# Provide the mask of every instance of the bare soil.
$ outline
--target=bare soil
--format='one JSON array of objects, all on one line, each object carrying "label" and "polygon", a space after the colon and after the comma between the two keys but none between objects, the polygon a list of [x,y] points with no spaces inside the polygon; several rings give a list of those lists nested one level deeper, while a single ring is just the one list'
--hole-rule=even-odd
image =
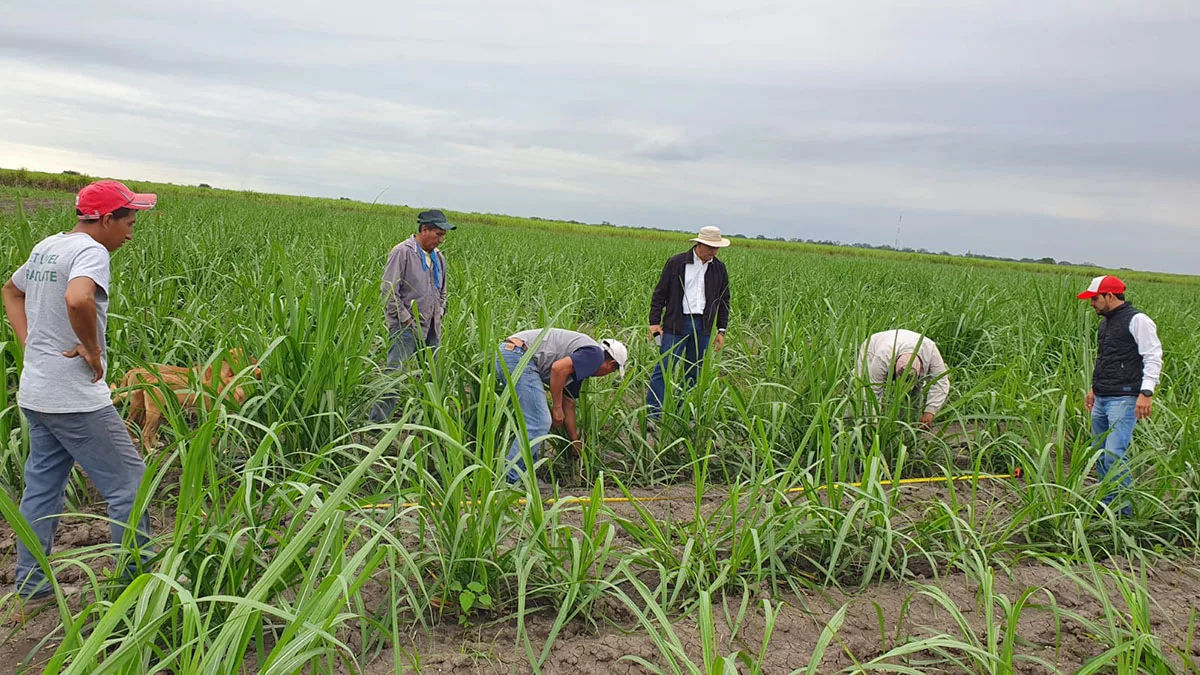
[{"label": "bare soil", "polygon": [[[753,599],[735,635],[731,626],[742,597],[715,600],[716,629],[722,655],[739,650],[757,656],[761,648],[764,625],[762,599],[781,604],[763,666],[766,673],[788,673],[806,667],[825,627],[843,605],[848,604],[844,622],[815,671],[829,674],[869,660],[910,639],[944,634],[964,638],[953,617],[920,591],[926,585],[940,589],[957,605],[977,635],[983,635],[985,619],[977,603],[978,585],[960,572],[936,577],[872,584],[862,591],[833,589]],[[506,616],[465,628],[451,621],[402,633],[399,645],[385,647],[344,672],[391,673],[398,663],[405,671],[472,673],[532,673],[527,652],[540,655],[555,620],[549,611],[526,617],[528,644],[518,638],[516,621]],[[1104,610],[1099,601],[1051,566],[1033,563],[1014,566],[1010,576],[997,572],[996,591],[1015,601],[1027,588],[1039,589],[1019,621],[1017,653],[1043,661],[1049,668],[1028,660],[1020,672],[1071,672],[1109,647],[1076,621],[1056,618],[1051,605],[1103,623]],[[540,672],[546,673],[648,673],[633,657],[666,666],[652,638],[623,610],[615,607],[598,629],[578,620],[559,633]],[[1200,562],[1161,562],[1149,568],[1147,579],[1152,629],[1164,644],[1181,648],[1176,665],[1200,662],[1200,640],[1188,639],[1200,617]],[[61,632],[57,610],[52,606],[0,631],[0,672],[37,672],[56,646]],[[104,555],[87,556],[87,547],[101,547],[109,538],[108,524],[80,514],[63,518],[54,550],[77,549],[93,570],[112,564]],[[637,490],[636,497],[667,496],[673,500],[642,503],[660,521],[690,519],[695,508],[692,486],[674,486],[658,490]],[[903,487],[905,511],[914,514],[947,496],[945,484],[918,484]],[[675,617],[670,626],[693,663],[701,663],[700,631],[695,617]],[[0,584],[11,589],[15,559],[14,536],[6,522],[0,525]],[[975,499],[1000,509],[1012,496],[1005,482],[981,483]],[[921,666],[922,672],[962,672],[961,667],[942,662]],[[716,508],[723,494],[714,486],[701,503],[701,509]],[[67,584],[84,580],[84,570],[72,567],[59,580]],[[154,516],[156,529],[171,521],[171,513],[159,510]],[[611,504],[617,515],[634,516],[632,504]],[[69,601],[74,611],[93,598],[76,595]],[[15,604],[9,596],[0,601],[0,610],[7,616]],[[1110,593],[1122,614],[1126,611],[1115,588]],[[1120,567],[1123,561],[1108,561],[1107,565]]]},{"label": "bare soil", "polygon": [[[817,673],[834,673],[877,657],[908,639],[946,634],[963,638],[951,616],[909,582],[877,584],[857,594],[834,591],[776,598],[782,604],[763,664],[764,673],[787,673],[807,667],[823,630],[843,604],[850,603],[842,626],[816,668]],[[424,672],[489,673],[532,673],[514,622],[466,628],[448,624],[408,634],[398,661],[409,669],[418,663]],[[595,632],[578,623],[568,627],[555,642],[540,672],[552,674],[584,673],[589,674],[649,672],[628,657],[637,657],[664,666],[652,638],[634,626],[606,626]],[[1028,660],[1019,669],[1019,673],[1072,672],[1107,648],[1075,621],[1056,622],[1051,611],[1038,607],[1026,610],[1019,623],[1017,653],[1041,659],[1049,668]],[[1200,569],[1164,563],[1154,568],[1147,579],[1149,595],[1162,602],[1150,608],[1155,632],[1166,644],[1185,646],[1190,623],[1200,602]],[[1015,567],[1012,580],[998,581],[996,590],[1014,600],[1027,588],[1046,589],[1033,600],[1044,607],[1051,593],[1057,604],[1094,621],[1103,617],[1101,605],[1052,568],[1038,564]],[[733,639],[721,608],[715,608],[722,656],[738,650],[757,656],[761,649],[764,615],[753,609]],[[960,609],[981,636],[985,619],[976,607],[976,587],[960,573],[929,582],[946,593]],[[693,663],[702,664],[699,626],[693,617],[678,619],[672,627]],[[539,653],[553,623],[553,617],[526,619],[534,654]],[[389,648],[362,668],[362,672],[374,675],[393,672],[395,655]],[[920,670],[930,673],[961,673],[963,669],[952,664],[929,665]],[[1193,644],[1190,659],[1200,659],[1200,644]],[[730,613],[736,613],[740,598],[731,600]]]}]

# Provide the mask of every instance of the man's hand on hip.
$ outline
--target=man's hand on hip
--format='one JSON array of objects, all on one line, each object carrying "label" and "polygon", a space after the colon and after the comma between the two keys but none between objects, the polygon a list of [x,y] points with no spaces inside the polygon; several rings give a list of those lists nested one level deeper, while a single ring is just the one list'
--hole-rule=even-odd
[{"label": "man's hand on hip", "polygon": [[98,350],[94,351],[89,350],[79,343],[71,351],[61,353],[67,358],[83,357],[88,364],[92,369],[95,375],[92,381],[93,384],[104,379],[104,365]]}]

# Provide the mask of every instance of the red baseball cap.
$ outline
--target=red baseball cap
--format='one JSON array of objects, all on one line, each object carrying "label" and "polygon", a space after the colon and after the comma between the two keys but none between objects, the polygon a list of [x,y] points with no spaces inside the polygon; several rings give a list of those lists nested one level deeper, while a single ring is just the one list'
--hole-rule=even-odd
[{"label": "red baseball cap", "polygon": [[111,213],[120,208],[128,208],[136,210],[145,210],[155,207],[157,195],[136,193],[120,182],[112,180],[101,180],[85,186],[77,195],[76,208],[80,213],[80,219],[95,220]]},{"label": "red baseball cap", "polygon": [[1119,278],[1110,275],[1094,277],[1087,290],[1077,295],[1077,299],[1089,299],[1098,295],[1107,294],[1117,294],[1124,293],[1126,289],[1125,284]]}]

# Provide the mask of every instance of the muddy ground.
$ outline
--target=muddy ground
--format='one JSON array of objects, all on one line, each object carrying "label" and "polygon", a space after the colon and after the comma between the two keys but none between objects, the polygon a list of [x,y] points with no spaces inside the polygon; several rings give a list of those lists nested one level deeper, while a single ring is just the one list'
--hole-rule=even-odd
[{"label": "muddy ground", "polygon": [[[949,613],[918,592],[917,583],[877,584],[860,593],[827,592],[775,598],[784,603],[778,615],[763,667],[764,673],[788,673],[807,666],[825,626],[845,603],[850,603],[842,626],[820,661],[816,673],[837,672],[879,656],[906,639],[947,633],[957,638],[963,637]],[[409,634],[399,661],[411,668],[416,653],[423,672],[513,673],[532,672],[513,624],[504,623],[467,629],[448,625]],[[635,656],[662,665],[654,640],[641,631],[606,626],[595,632],[574,624],[557,639],[542,669],[542,673],[642,673],[649,672],[626,657]],[[1023,613],[1018,632],[1021,640],[1016,652],[1049,663],[1049,669],[1029,660],[1017,669],[1021,673],[1074,672],[1088,659],[1105,651],[1106,646],[1091,637],[1083,626],[1073,621],[1056,622],[1049,611],[1036,607]],[[1195,608],[1200,606],[1200,569],[1175,565],[1159,565],[1147,578],[1150,596],[1162,602],[1152,607],[1154,633],[1169,644],[1184,646]],[[998,582],[996,590],[1015,600],[1027,587],[1042,588],[1053,595],[1058,605],[1096,621],[1104,614],[1101,605],[1049,566],[1029,565],[1015,568],[1012,581]],[[715,610],[722,655],[738,650],[757,655],[762,647],[763,613],[754,611],[731,642],[723,608]],[[984,618],[976,607],[976,586],[959,573],[932,582],[953,600],[980,636]],[[701,663],[700,631],[693,617],[675,621],[673,630],[694,663]],[[387,649],[361,671],[375,675],[392,672],[394,654]],[[539,652],[553,619],[532,620],[530,630],[534,650]],[[961,673],[961,667],[944,663],[920,668],[926,673]],[[1189,658],[1200,659],[1200,644],[1194,644]],[[1044,606],[1049,600],[1041,593],[1034,600]],[[731,612],[736,613],[738,600],[734,600]]]},{"label": "muddy ground", "polygon": [[[964,638],[953,616],[919,591],[924,583],[942,590],[961,611],[977,635],[983,636],[984,618],[977,604],[977,584],[960,573],[871,585],[864,591],[825,590],[772,598],[781,605],[763,667],[766,673],[787,673],[807,666],[824,627],[843,605],[848,603],[844,623],[816,669],[820,673],[836,672],[871,659],[910,639],[943,634]],[[1048,604],[1100,621],[1105,613],[1099,601],[1051,566],[1031,563],[1014,566],[1011,577],[997,573],[996,591],[1015,601],[1027,588],[1040,589],[1019,622],[1017,653],[1042,660],[1049,668],[1027,661],[1019,672],[1071,672],[1108,647],[1077,621],[1056,619]],[[402,635],[398,652],[389,647],[374,651],[367,660],[343,671],[376,674],[394,672],[396,662],[406,671],[476,673],[533,672],[513,619],[501,619],[464,628],[449,619],[428,629],[417,627]],[[554,642],[541,673],[648,673],[632,657],[665,666],[653,640],[624,609],[614,603],[597,629],[581,621],[569,624]],[[1190,652],[1176,656],[1176,667],[1200,662],[1200,639],[1188,640],[1200,618],[1200,564],[1196,561],[1161,562],[1149,569],[1147,580],[1152,630],[1165,643]],[[27,618],[24,624],[4,628],[0,654],[0,672],[17,672],[21,663],[42,664],[57,644],[58,618],[54,609]],[[757,655],[762,645],[763,617],[760,598],[754,598],[735,636],[720,601],[716,602],[716,624],[722,655],[739,650]],[[62,520],[55,550],[103,545],[110,537],[106,523],[79,515]],[[693,515],[692,487],[677,486],[660,490],[639,490],[638,496],[671,496],[680,501],[657,501],[644,504],[659,520],[688,519]],[[905,511],[916,514],[931,502],[947,499],[946,485],[926,484],[902,487]],[[675,617],[671,626],[690,659],[700,664],[700,633],[695,617]],[[12,529],[0,523],[0,584],[11,589],[15,556]],[[550,611],[526,618],[531,649],[539,654],[554,622]],[[1010,487],[1003,481],[982,483],[977,499],[1002,509]],[[960,667],[944,663],[921,666],[922,672],[963,672]],[[158,532],[170,521],[171,512],[161,509],[152,515]],[[83,570],[72,569],[60,581],[69,584],[83,580]],[[611,505],[619,515],[633,516],[631,505]],[[724,599],[735,616],[741,596]],[[97,556],[89,564],[100,570],[108,560]],[[702,509],[715,508],[720,499],[705,499]],[[73,608],[78,610],[82,597],[72,597]],[[13,603],[3,601],[5,613]]]}]

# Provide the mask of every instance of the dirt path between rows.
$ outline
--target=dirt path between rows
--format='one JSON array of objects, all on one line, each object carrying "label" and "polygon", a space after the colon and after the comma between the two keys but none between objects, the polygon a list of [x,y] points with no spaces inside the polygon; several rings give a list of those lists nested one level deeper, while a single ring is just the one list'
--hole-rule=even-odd
[{"label": "dirt path between rows", "polygon": [[[833,673],[873,659],[907,640],[947,633],[958,639],[964,638],[954,619],[910,582],[891,582],[872,586],[860,593],[826,592],[776,598],[781,605],[763,665],[764,673],[787,673],[807,667],[824,628],[844,604],[849,603],[844,622],[816,668],[816,673]],[[466,629],[447,624],[410,632],[397,660],[411,668],[418,654],[422,671],[489,674],[533,672],[513,621]],[[541,672],[548,675],[569,674],[644,673],[648,671],[626,657],[639,657],[664,666],[653,640],[643,631],[608,625],[594,632],[578,622],[568,626],[553,645]],[[1017,653],[1047,663],[1049,667],[1027,660],[1017,670],[1022,673],[1075,672],[1091,657],[1101,654],[1108,646],[1092,637],[1082,624],[1068,620],[1056,623],[1053,613],[1037,606],[1021,614]],[[1150,570],[1147,579],[1154,633],[1168,645],[1184,646],[1200,605],[1200,567],[1163,563]],[[1012,579],[997,579],[996,591],[1015,601],[1026,588],[1045,589],[1033,598],[1041,606],[1049,605],[1051,594],[1056,604],[1093,621],[1103,618],[1103,607],[1057,570],[1046,565],[1025,565],[1014,568]],[[738,634],[731,641],[724,608],[716,608],[716,627],[722,656],[738,650],[757,656],[762,645],[763,615],[759,605],[751,609]],[[983,636],[984,617],[976,605],[976,585],[959,573],[931,582],[957,605],[975,632]],[[700,631],[694,616],[675,621],[671,626],[692,662],[702,664]],[[553,616],[526,619],[533,651],[539,654],[553,624]],[[388,648],[361,670],[370,675],[393,672],[395,654]],[[920,668],[926,673],[962,673],[961,667],[945,663]],[[1189,657],[1194,665],[1200,658],[1200,643],[1193,642]],[[731,615],[737,613],[740,598],[729,598]]]},{"label": "dirt path between rows", "polygon": [[[825,626],[844,604],[848,604],[843,624],[815,671],[829,674],[871,659],[910,639],[947,633],[961,640],[964,636],[953,616],[922,592],[922,583],[940,590],[958,607],[976,635],[984,635],[985,618],[978,606],[978,584],[961,573],[872,585],[863,591],[826,590],[751,599],[736,634],[731,630],[742,596],[715,601],[716,630],[722,655],[738,650],[758,655],[764,630],[763,599],[780,605],[764,665],[765,673],[787,673],[806,666]],[[343,672],[391,673],[397,663],[409,671],[472,673],[532,673],[526,648],[539,655],[555,621],[549,610],[526,618],[528,645],[518,640],[517,623],[509,618],[462,628],[450,619],[427,628],[415,627],[402,634],[397,652],[390,645],[353,667],[347,664]],[[1039,589],[1019,621],[1017,653],[1047,663],[1047,668],[1031,661],[1023,663],[1020,672],[1071,672],[1108,647],[1085,626],[1072,620],[1056,621],[1049,604],[1095,621],[1105,616],[1101,602],[1055,568],[1038,562],[1016,565],[1009,576],[997,571],[996,591],[1014,602],[1027,588]],[[612,604],[597,629],[581,621],[569,623],[554,641],[541,673],[647,673],[631,657],[666,666],[654,641],[625,609]],[[1200,619],[1200,561],[1161,562],[1146,569],[1152,631],[1165,644],[1181,648],[1176,665],[1200,662],[1200,639],[1189,639]],[[57,613],[53,607],[19,626],[4,628],[0,652],[0,673],[16,672],[22,663],[44,663],[57,644],[60,628]],[[78,514],[62,519],[55,551],[101,546],[109,539],[107,523]],[[670,496],[672,501],[651,501],[640,505],[662,522],[694,518],[694,487],[681,485],[655,490],[635,490],[635,496]],[[949,488],[944,483],[903,486],[902,502],[905,512],[918,514],[932,503],[946,500]],[[701,663],[700,631],[695,617],[674,617],[670,624],[684,652],[696,663]],[[980,482],[974,496],[976,506],[1002,511],[1014,488],[1004,481]],[[11,590],[15,557],[13,532],[6,522],[0,525],[0,585]],[[724,493],[714,485],[701,503],[702,510],[718,509]],[[170,525],[172,512],[161,509],[152,515],[157,532]],[[631,518],[637,514],[633,504],[608,504],[616,516]],[[921,666],[922,672],[961,672],[961,667],[944,663]],[[82,581],[85,571],[72,567],[62,577],[63,584]],[[88,564],[101,570],[109,559],[96,555]],[[1125,614],[1119,591],[1110,587],[1109,595]],[[1106,566],[1129,569],[1122,561],[1108,561]],[[72,609],[78,611],[82,598],[72,597]],[[968,486],[956,484],[960,500]]]}]

